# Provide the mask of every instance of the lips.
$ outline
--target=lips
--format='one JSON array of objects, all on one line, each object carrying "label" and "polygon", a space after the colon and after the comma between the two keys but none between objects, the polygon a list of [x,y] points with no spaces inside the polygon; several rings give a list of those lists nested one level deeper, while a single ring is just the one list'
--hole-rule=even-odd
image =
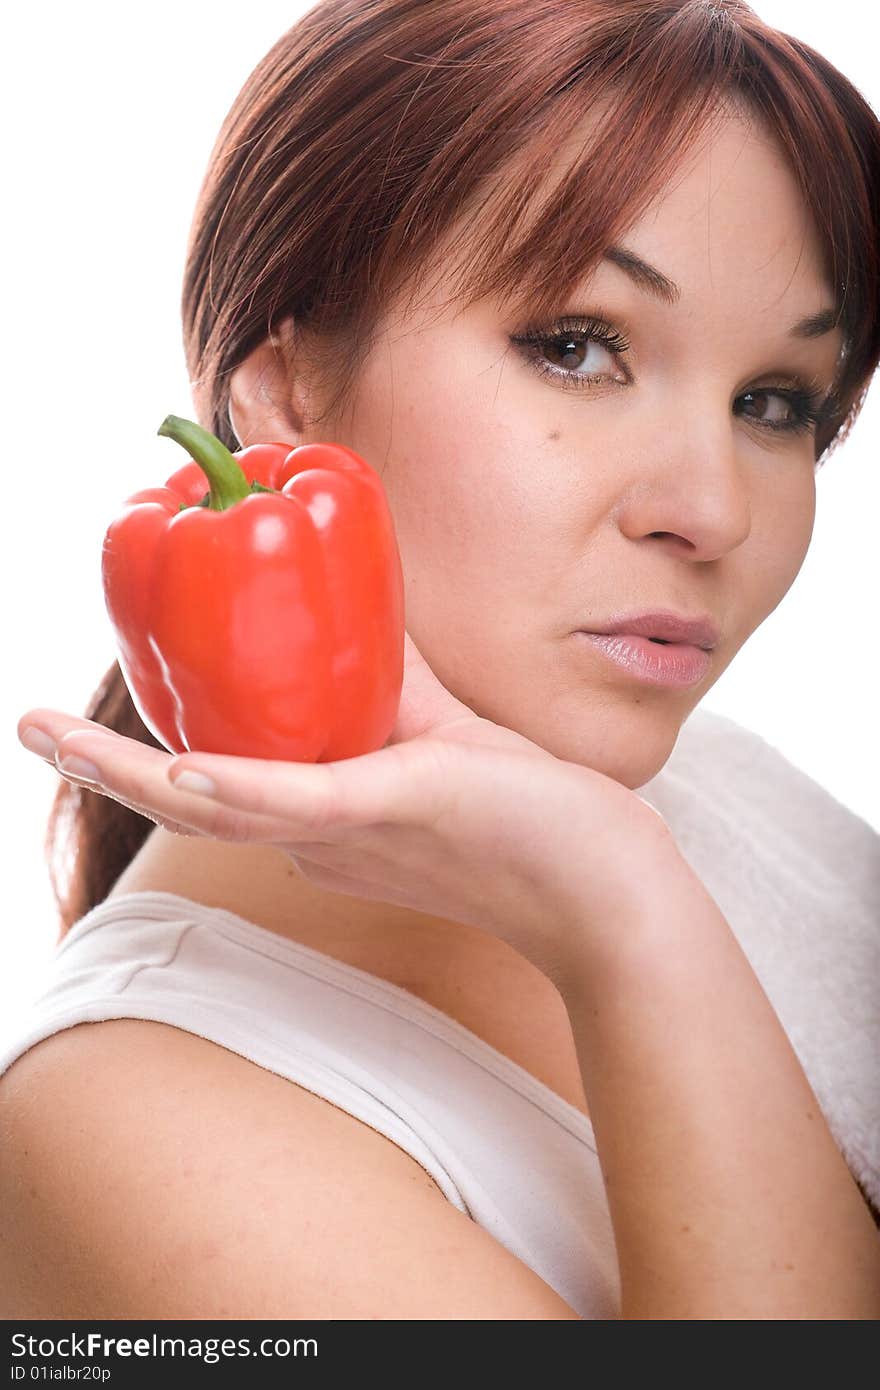
[{"label": "lips", "polygon": [[625,634],[595,634],[580,632],[574,635],[581,638],[585,648],[599,653],[631,679],[658,686],[677,688],[689,688],[704,681],[709,673],[712,659],[710,652],[695,645],[682,643],[661,643],[641,635]]},{"label": "lips", "polygon": [[709,615],[700,615],[691,618],[665,610],[650,613],[623,615],[608,620],[602,623],[592,623],[581,630],[594,635],[635,636],[654,640],[658,645],[676,643],[711,650],[720,640],[720,632]]}]

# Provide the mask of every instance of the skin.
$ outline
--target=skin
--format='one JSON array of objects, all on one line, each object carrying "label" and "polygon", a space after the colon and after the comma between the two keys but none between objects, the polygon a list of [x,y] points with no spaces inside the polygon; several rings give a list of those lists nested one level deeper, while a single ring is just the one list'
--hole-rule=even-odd
[{"label": "skin", "polygon": [[[507,311],[485,302],[463,314],[391,309],[344,417],[314,423],[304,359],[283,332],[235,372],[231,413],[240,442],[334,438],[380,467],[402,547],[409,632],[403,693],[393,736],[382,750],[334,763],[304,765],[195,753],[175,757],[46,709],[22,717],[57,740],[61,771],[70,753],[96,760],[106,792],[158,819],[157,828],[113,891],[163,887],[226,908],[406,988],[446,1012],[581,1110],[588,1109],[603,1169],[621,1277],[621,1317],[877,1317],[877,1234],[788,1038],[719,908],[677,849],[671,832],[635,792],[663,766],[690,711],[795,579],[809,544],[816,500],[810,435],[767,435],[732,408],[743,392],[797,367],[830,385],[839,345],[833,336],[789,345],[781,329],[828,304],[818,252],[793,186],[770,145],[730,125],[627,236],[627,245],[682,284],[681,301],[661,310],[607,265],[565,311],[601,305],[633,337],[632,376],[579,395],[555,387],[509,353]],[[258,1138],[275,1127],[272,1096],[260,1101],[260,1123],[231,1137],[232,1168],[276,1210],[319,1232],[313,1265],[335,1312],[368,1284],[371,1316],[409,1298],[413,1280],[391,1260],[366,1270],[346,1241],[363,1222],[362,1171],[386,1176],[393,1210],[407,1209],[400,1151],[390,1142],[375,1160],[362,1145],[364,1125],[282,1090],[277,1104],[305,1141],[306,1202],[309,1173],[334,1206],[329,1228],[283,1203],[291,1188],[289,1152],[267,1168]],[[652,690],[577,648],[574,629],[629,606],[709,610],[724,634],[702,688]],[[405,1254],[452,1248],[459,1290],[507,1312],[506,1295],[521,1288],[522,1265],[491,1276],[432,1193],[419,1206]],[[212,1047],[208,1092],[235,1098],[228,1058]],[[159,1103],[176,1154],[192,1129],[192,1104],[172,1112]],[[181,768],[209,772],[219,783],[214,798],[172,785]],[[186,1071],[194,1043],[172,1027],[174,1059]],[[245,1120],[267,1073],[247,1066]],[[264,1283],[266,1233],[260,1229],[254,1257]],[[281,1289],[299,1298],[301,1260]],[[139,1247],[131,1287],[144,1287]],[[24,1130],[18,1150],[40,1151]],[[98,1048],[98,1075],[114,1076]]]},{"label": "skin", "polygon": [[[622,789],[642,787],[665,765],[684,721],[791,586],[806,556],[816,512],[812,433],[772,433],[760,420],[787,416],[783,398],[759,398],[747,419],[734,405],[746,390],[790,384],[794,372],[831,386],[842,342],[838,329],[813,340],[787,338],[790,324],[831,304],[818,240],[793,178],[773,142],[750,122],[732,113],[696,149],[651,208],[626,234],[625,245],[674,280],[682,291],[676,305],[649,298],[617,267],[605,261],[558,313],[604,316],[631,341],[625,368],[599,343],[583,343],[573,373],[603,375],[601,383],[570,391],[540,375],[509,339],[526,325],[491,299],[462,312],[449,298],[448,276],[437,270],[420,305],[390,305],[351,396],[338,415],[326,416],[319,387],[308,371],[307,340],[295,345],[287,322],[240,365],[232,377],[230,415],[239,442],[332,440],[350,446],[378,468],[393,515],[405,574],[407,630],[423,659],[452,700],[445,717],[472,712]],[[171,872],[181,892],[213,901],[408,988],[447,1009],[585,1108],[566,1017],[547,975],[515,936],[503,942],[450,909],[450,899],[401,902],[356,891],[359,880],[297,874],[278,848],[187,837],[158,829],[114,891],[166,883]],[[665,608],[712,615],[722,632],[704,682],[688,689],[655,688],[633,680],[573,635],[620,612]],[[41,726],[106,769],[83,721],[56,714]],[[118,777],[108,793],[151,808],[157,801]],[[528,1040],[513,1022],[528,1009]],[[183,764],[207,768],[206,759],[186,754]],[[140,747],[126,756],[162,758]]]},{"label": "skin", "polygon": [[[682,287],[680,303],[666,306],[642,293],[615,264],[603,262],[585,288],[559,305],[560,315],[602,308],[629,339],[632,383],[604,345],[583,342],[573,373],[603,375],[603,383],[572,391],[539,375],[508,338],[525,326],[494,300],[463,312],[447,306],[449,276],[442,275],[418,312],[389,311],[348,408],[297,438],[339,440],[375,463],[394,515],[406,582],[407,629],[439,680],[477,713],[518,731],[561,758],[597,769],[632,789],[644,785],[663,767],[688,716],[792,585],[808,550],[816,512],[812,432],[772,434],[760,421],[786,418],[787,407],[778,395],[751,406],[751,421],[733,411],[734,400],[750,387],[787,384],[792,373],[818,377],[824,393],[830,387],[841,344],[840,329],[813,340],[785,339],[790,324],[834,301],[823,275],[819,245],[793,178],[767,136],[731,116],[656,206],[626,234],[626,244]],[[622,612],[665,608],[712,615],[723,634],[703,683],[674,691],[629,681],[571,635]],[[306,408],[295,357],[283,330],[279,356],[262,347],[234,375],[230,415],[242,444],[292,436]]]}]

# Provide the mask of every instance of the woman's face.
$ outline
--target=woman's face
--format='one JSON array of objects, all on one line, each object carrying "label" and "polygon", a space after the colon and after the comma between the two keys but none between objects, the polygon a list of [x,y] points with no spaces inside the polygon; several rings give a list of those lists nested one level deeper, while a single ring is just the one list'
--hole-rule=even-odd
[{"label": "woman's face", "polygon": [[[834,303],[823,275],[819,245],[792,175],[764,135],[732,115],[712,131],[622,243],[679,287],[674,302],[654,297],[609,259],[539,327],[549,341],[524,347],[511,342],[527,325],[502,302],[485,300],[466,310],[453,303],[442,273],[418,310],[388,312],[345,409],[300,437],[345,443],[367,459],[381,476],[393,515],[405,574],[406,628],[440,681],[479,714],[514,729],[558,756],[596,769],[632,788],[642,786],[664,766],[684,721],[792,584],[808,549],[815,513],[814,430],[777,429],[797,413],[785,392],[801,378],[819,380],[823,398],[833,380],[842,338],[838,329],[813,338],[790,336],[790,327]],[[713,619],[720,634],[703,678],[688,687],[649,684],[616,665],[580,633],[621,615],[662,609]],[[234,382],[232,416],[241,443],[288,436],[280,419],[267,420]],[[572,330],[592,314],[630,343],[622,356]]]}]

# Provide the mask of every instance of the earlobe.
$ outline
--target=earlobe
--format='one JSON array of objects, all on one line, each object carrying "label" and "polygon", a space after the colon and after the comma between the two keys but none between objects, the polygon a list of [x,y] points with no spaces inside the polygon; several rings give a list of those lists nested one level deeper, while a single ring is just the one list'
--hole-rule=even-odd
[{"label": "earlobe", "polygon": [[258,443],[290,440],[292,448],[301,442],[302,416],[298,400],[298,384],[294,370],[288,324],[292,325],[291,319],[278,326],[235,368],[230,377],[228,418],[241,448]]}]

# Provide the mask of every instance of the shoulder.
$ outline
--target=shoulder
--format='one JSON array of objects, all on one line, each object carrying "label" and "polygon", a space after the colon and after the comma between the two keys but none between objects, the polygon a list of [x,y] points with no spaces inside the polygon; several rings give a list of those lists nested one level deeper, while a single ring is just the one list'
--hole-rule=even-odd
[{"label": "shoulder", "polygon": [[20,1057],[0,1080],[0,1290],[0,1316],[78,1319],[97,1316],[123,1318],[572,1319],[578,1316],[542,1279],[444,1198],[424,1168],[390,1140],[317,1095],[206,1040],[162,1023],[122,1019],[75,1025],[42,1041]]}]

